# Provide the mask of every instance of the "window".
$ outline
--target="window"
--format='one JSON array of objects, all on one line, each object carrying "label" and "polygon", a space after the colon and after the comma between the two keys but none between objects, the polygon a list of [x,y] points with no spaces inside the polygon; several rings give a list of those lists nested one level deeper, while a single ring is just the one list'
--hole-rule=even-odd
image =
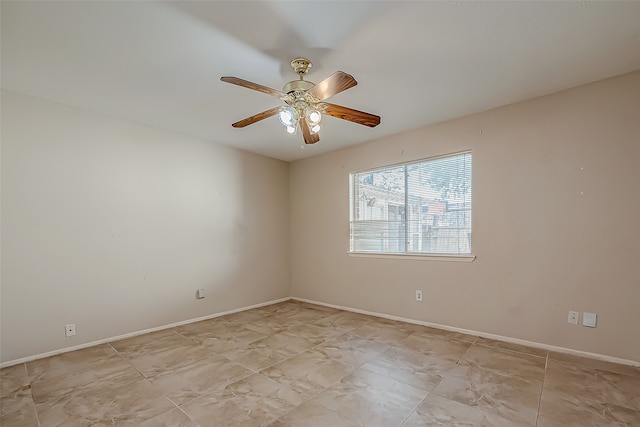
[{"label": "window", "polygon": [[471,221],[472,207],[471,152],[465,152],[431,159],[350,174],[350,251],[365,253],[452,255],[470,255],[472,246]]}]

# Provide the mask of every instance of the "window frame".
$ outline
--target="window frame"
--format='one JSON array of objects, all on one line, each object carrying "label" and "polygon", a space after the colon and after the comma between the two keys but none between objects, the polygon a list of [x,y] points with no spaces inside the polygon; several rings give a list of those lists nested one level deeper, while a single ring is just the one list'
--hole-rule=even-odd
[{"label": "window frame", "polygon": [[[349,247],[347,254],[353,257],[394,259],[432,261],[461,262],[472,262],[477,258],[473,251],[473,245],[470,249],[470,253],[461,254],[441,253],[410,252],[405,244],[404,252],[385,252],[359,251],[353,250],[354,245],[352,233],[352,224],[355,220],[355,208],[356,181],[355,177],[359,174],[366,173],[373,173],[380,171],[399,167],[403,167],[404,173],[404,209],[406,213],[409,208],[408,203],[409,194],[408,187],[408,177],[407,168],[412,165],[433,161],[440,159],[453,157],[466,154],[471,155],[471,188],[473,188],[473,155],[471,149],[456,152],[438,155],[430,157],[404,162],[386,165],[349,172]],[[470,228],[472,236],[473,234],[473,190],[470,197],[471,209],[471,223]],[[409,226],[407,226],[408,220],[405,213],[405,234],[404,241],[408,241]]]}]

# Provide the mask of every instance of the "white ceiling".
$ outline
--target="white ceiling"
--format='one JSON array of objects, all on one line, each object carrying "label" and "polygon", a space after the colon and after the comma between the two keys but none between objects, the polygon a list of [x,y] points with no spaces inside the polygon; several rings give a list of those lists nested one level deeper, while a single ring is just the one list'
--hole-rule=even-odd
[{"label": "white ceiling", "polygon": [[[427,2],[415,1],[181,2],[1,2],[1,78],[5,89],[80,108],[96,111],[284,160],[294,160],[530,98],[623,73],[640,69],[640,2]],[[277,98],[219,81],[221,76],[235,76],[280,90],[286,82],[297,78],[288,64],[296,56],[310,57],[314,65],[306,79],[317,82],[339,69],[354,76],[359,85],[332,98],[328,101],[382,116],[382,123],[374,129],[330,117],[324,119],[320,142],[302,149],[302,135],[288,135],[275,116],[242,129],[231,128],[231,123],[280,104]]]}]

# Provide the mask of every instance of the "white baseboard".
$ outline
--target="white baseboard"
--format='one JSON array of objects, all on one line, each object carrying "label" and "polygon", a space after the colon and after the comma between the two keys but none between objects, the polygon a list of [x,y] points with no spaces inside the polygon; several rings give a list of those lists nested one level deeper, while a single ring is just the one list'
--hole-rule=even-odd
[{"label": "white baseboard", "polygon": [[278,303],[290,300],[290,297],[279,299],[240,308],[213,314],[157,327],[142,330],[98,340],[70,347],[60,349],[35,355],[0,363],[0,369],[3,368],[44,358],[69,352],[132,337],[188,324],[210,319],[235,313]]},{"label": "white baseboard", "polygon": [[343,306],[321,302],[297,297],[290,298],[294,300],[333,308],[362,314],[426,326],[449,331],[457,332],[510,343],[561,353],[631,366],[640,367],[640,362],[616,357],[556,346],[530,341],[477,331],[454,327],[433,323],[364,310]]}]

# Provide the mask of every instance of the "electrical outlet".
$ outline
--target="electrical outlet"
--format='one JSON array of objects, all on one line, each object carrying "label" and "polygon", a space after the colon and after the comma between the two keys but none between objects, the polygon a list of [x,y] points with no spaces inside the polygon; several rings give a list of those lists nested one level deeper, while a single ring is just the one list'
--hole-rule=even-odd
[{"label": "electrical outlet", "polygon": [[65,336],[68,337],[74,336],[76,335],[76,331],[75,324],[69,324],[65,325]]},{"label": "electrical outlet", "polygon": [[422,290],[416,290],[416,297],[415,297],[417,302],[422,302],[423,300],[423,295]]},{"label": "electrical outlet", "polygon": [[568,319],[568,323],[570,324],[577,325],[578,323],[579,313],[574,311],[569,311]]}]

